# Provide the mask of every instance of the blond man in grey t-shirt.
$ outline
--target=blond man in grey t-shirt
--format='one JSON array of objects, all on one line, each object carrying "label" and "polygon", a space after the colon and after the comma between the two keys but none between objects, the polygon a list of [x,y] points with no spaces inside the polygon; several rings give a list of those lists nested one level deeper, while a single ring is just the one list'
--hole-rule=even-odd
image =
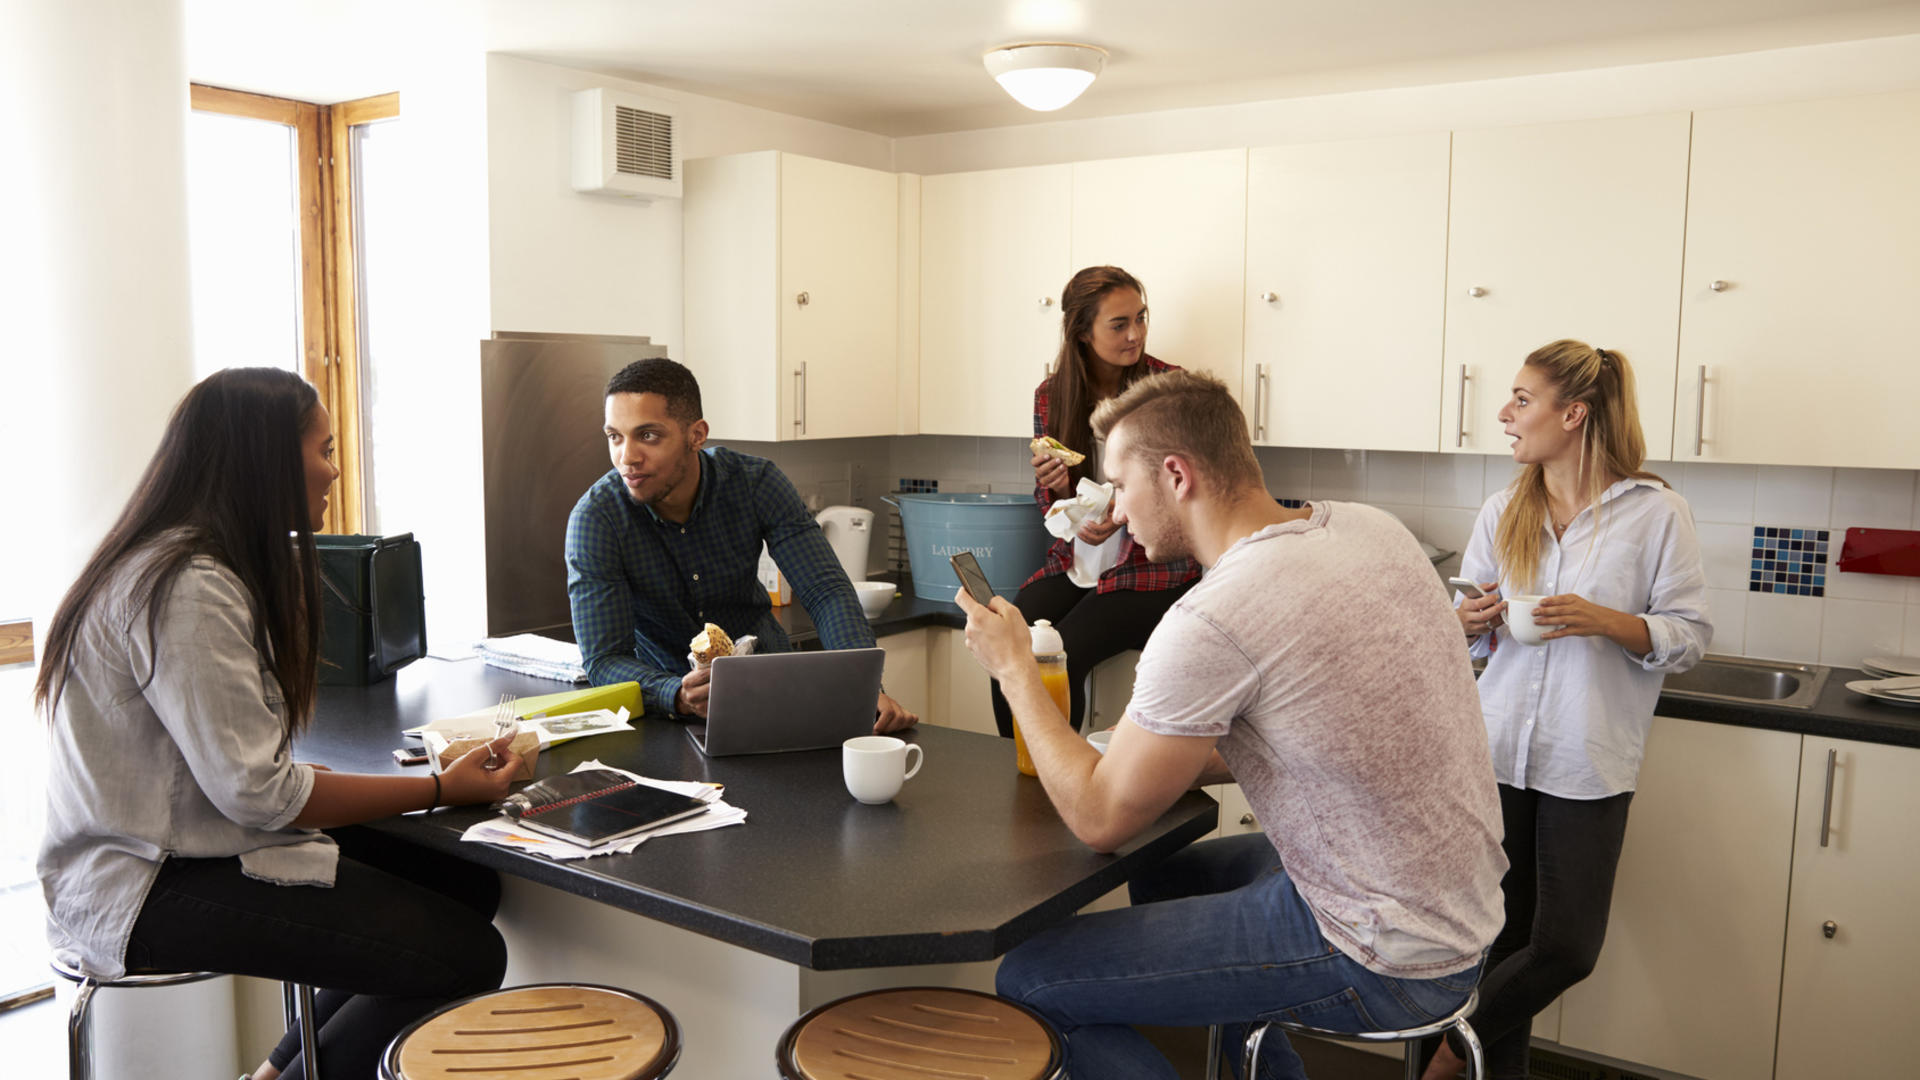
[{"label": "blond man in grey t-shirt", "polygon": [[[1183,370],[1148,378],[1098,411],[1094,429],[1106,438],[1105,471],[1116,487],[1114,513],[1155,561],[1192,556],[1206,569],[1200,582],[1164,616],[1142,654],[1133,697],[1104,757],[1076,735],[1044,692],[1018,610],[998,598],[989,610],[962,594],[969,648],[1005,689],[1047,793],[1073,832],[1097,851],[1121,847],[1196,783],[1240,781],[1263,831],[1195,845],[1131,885],[1134,907],[1080,916],[1010,951],[999,970],[998,991],[1040,1011],[1065,1032],[1074,1076],[1175,1077],[1175,1071],[1130,1025],[1195,1026],[1291,1017],[1324,1028],[1357,1031],[1412,1027],[1453,1011],[1466,999],[1502,919],[1500,815],[1475,685],[1445,593],[1415,539],[1388,514],[1358,504],[1321,502],[1296,510],[1280,506],[1267,491],[1239,407],[1219,380]],[[1302,1077],[1301,1062],[1281,1038],[1266,1039],[1261,1076]]]}]

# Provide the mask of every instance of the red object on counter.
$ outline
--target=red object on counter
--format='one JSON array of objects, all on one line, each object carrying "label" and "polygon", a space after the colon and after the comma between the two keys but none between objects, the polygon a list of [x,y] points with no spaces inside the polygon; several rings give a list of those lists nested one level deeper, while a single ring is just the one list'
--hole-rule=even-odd
[{"label": "red object on counter", "polygon": [[1896,529],[1850,528],[1846,530],[1843,547],[1836,565],[1839,570],[1849,572],[1920,577],[1920,531]]}]

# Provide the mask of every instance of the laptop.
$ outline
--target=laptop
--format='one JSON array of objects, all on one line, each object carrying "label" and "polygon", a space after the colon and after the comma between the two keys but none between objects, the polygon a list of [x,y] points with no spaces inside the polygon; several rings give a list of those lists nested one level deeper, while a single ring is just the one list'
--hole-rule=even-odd
[{"label": "laptop", "polygon": [[713,661],[706,723],[688,727],[689,736],[704,755],[715,757],[837,747],[847,739],[872,733],[884,662],[885,650],[873,648],[722,656]]}]

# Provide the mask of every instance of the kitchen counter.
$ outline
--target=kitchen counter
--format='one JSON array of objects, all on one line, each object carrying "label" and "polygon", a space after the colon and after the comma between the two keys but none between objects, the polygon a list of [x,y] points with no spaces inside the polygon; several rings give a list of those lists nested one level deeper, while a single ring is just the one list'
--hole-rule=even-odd
[{"label": "kitchen counter", "polygon": [[[1907,747],[1920,747],[1920,708],[1907,708],[1873,701],[1846,690],[1846,682],[1874,677],[1858,670],[1834,667],[1819,699],[1810,710],[1764,704],[1708,700],[1663,693],[1656,714],[1676,718]],[[966,619],[957,604],[919,599],[908,582],[880,617],[871,621],[877,638],[931,626],[964,629]],[[793,638],[796,648],[819,648],[818,638],[811,620],[798,604],[773,609],[776,617]]]}]

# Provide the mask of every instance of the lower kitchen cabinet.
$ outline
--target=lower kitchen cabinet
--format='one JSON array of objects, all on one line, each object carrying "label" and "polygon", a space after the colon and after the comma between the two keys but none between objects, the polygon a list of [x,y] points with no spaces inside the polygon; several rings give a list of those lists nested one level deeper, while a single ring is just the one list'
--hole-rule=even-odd
[{"label": "lower kitchen cabinet", "polygon": [[1920,979],[1920,844],[1920,750],[1807,736],[1804,741],[1792,877],[1792,897],[1787,920],[1775,1077],[1872,1078],[1915,1075],[1918,1070],[1911,1027]]},{"label": "lower kitchen cabinet", "polygon": [[[1615,884],[1607,939],[1594,973],[1564,994],[1558,1041],[1572,1048],[1710,1080],[1745,1080],[1772,1075],[1789,879],[1794,872],[1794,818],[1801,757],[1801,735],[1657,717],[1650,734]],[[1816,1070],[1779,1073],[1784,1076],[1840,1075]]]},{"label": "lower kitchen cabinet", "polygon": [[998,734],[990,699],[991,680],[966,648],[963,630],[937,626],[926,629],[929,696],[929,711],[922,717],[940,725],[987,734]]},{"label": "lower kitchen cabinet", "polygon": [[885,653],[883,676],[883,690],[903,707],[925,721],[933,718],[931,696],[929,692],[928,629],[921,628],[910,631],[879,636],[876,643]]}]

